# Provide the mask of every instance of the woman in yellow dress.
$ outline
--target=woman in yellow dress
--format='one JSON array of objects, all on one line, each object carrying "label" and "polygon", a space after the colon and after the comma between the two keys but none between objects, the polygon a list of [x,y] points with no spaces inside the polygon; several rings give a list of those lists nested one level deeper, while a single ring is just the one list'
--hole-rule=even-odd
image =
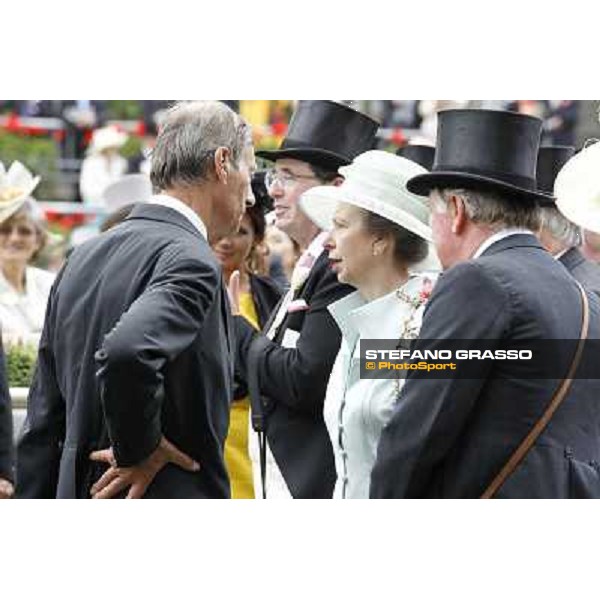
[{"label": "woman in yellow dress", "polygon": [[[256,205],[247,209],[237,233],[221,240],[214,245],[213,249],[222,266],[224,282],[228,283],[232,273],[237,270],[240,274],[240,313],[258,329],[262,329],[271,312],[278,302],[282,294],[281,288],[270,278],[260,274],[260,249],[264,239],[266,224],[262,204],[257,201]],[[232,499],[254,498],[252,466],[248,449],[248,441],[250,406],[246,384],[237,378],[230,417],[230,424],[225,446],[225,459],[231,482]]]}]

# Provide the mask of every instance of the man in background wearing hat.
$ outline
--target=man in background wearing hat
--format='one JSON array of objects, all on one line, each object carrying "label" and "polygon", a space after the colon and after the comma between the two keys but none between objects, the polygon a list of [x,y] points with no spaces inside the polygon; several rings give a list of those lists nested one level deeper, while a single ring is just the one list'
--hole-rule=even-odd
[{"label": "man in background wearing hat", "polygon": [[86,158],[82,161],[80,177],[80,193],[84,203],[96,206],[103,206],[103,191],[108,185],[117,180],[127,172],[127,160],[119,154],[129,136],[114,126],[107,126],[94,131]]},{"label": "man in background wearing hat", "polygon": [[250,184],[254,155],[248,124],[220,102],[186,102],[176,105],[165,118],[152,160],[151,182],[160,193],[135,207],[125,222],[75,248],[58,276],[50,297],[26,419],[17,453],[17,497],[102,498],[118,495],[155,498],[229,498],[230,488],[223,456],[233,385],[233,327],[220,267],[209,245],[237,230],[247,200],[252,198]]},{"label": "man in background wearing hat", "polygon": [[[579,248],[581,241],[581,232],[580,227],[568,219],[554,205],[541,207],[541,221],[542,225],[538,237],[546,249],[558,260],[563,264],[575,279],[588,289],[600,296],[600,266],[584,257]],[[538,189],[552,195],[557,174],[560,170],[575,153],[575,148],[568,146],[544,146],[539,149],[536,177]]]},{"label": "man in background wearing hat", "polygon": [[[570,387],[562,379],[575,366],[579,339],[586,336],[586,312],[589,316],[589,338],[600,337],[600,302],[594,294],[586,292],[541,245],[532,232],[539,230],[538,204],[549,204],[553,200],[536,189],[535,170],[542,124],[538,118],[508,112],[480,110],[448,110],[440,113],[434,166],[431,172],[410,179],[407,189],[431,199],[433,239],[445,271],[437,283],[424,314],[422,328],[413,350],[440,350],[459,339],[461,349],[480,348],[483,342],[490,350],[525,342],[537,351],[550,347],[553,354],[541,360],[525,361],[471,360],[468,364],[468,379],[449,371],[439,378],[422,371],[410,371],[389,424],[382,433],[371,481],[371,498],[414,497],[468,498],[487,497],[600,497],[600,412],[597,407],[600,380],[574,379]],[[565,399],[553,415],[547,408],[558,404]],[[541,434],[531,433],[538,422]],[[540,420],[543,415],[549,418],[549,423]]]},{"label": "man in background wearing hat", "polygon": [[[267,323],[263,334],[259,334],[241,317],[236,317],[239,363],[242,373],[248,378],[255,427],[264,428],[273,459],[262,454],[261,463],[270,465],[266,480],[270,496],[302,498],[331,498],[336,478],[333,452],[323,417],[323,405],[327,383],[340,343],[340,333],[326,306],[354,290],[349,286],[340,284],[330,267],[323,246],[326,236],[299,208],[298,202],[302,193],[317,185],[335,185],[343,182],[336,169],[350,163],[356,156],[373,147],[378,124],[367,116],[346,106],[329,101],[300,101],[292,117],[287,134],[279,150],[258,152],[259,156],[276,162],[267,181],[276,216],[275,225],[298,243],[303,252],[293,272],[290,290]],[[266,452],[264,434],[260,434],[262,452]]]}]

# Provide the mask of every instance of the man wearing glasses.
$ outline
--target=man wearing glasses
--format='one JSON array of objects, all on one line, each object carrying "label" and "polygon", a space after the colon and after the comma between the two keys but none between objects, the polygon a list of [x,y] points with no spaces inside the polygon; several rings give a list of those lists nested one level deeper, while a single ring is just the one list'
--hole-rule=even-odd
[{"label": "man wearing glasses", "polygon": [[267,174],[266,183],[274,202],[275,225],[297,242],[303,252],[293,272],[290,290],[275,311],[262,334],[257,333],[242,316],[235,316],[238,339],[238,368],[248,380],[255,428],[260,431],[261,451],[251,448],[251,455],[260,453],[261,470],[255,468],[255,475],[265,474],[270,497],[331,498],[336,477],[333,453],[322,415],[326,387],[340,342],[339,330],[327,309],[328,305],[353,291],[351,287],[339,283],[335,274],[329,267],[327,253],[322,250],[326,235],[301,211],[298,201],[301,195],[312,187],[325,184],[339,185],[343,180],[336,170],[341,166],[350,164],[355,157],[373,147],[378,124],[367,116],[349,107],[330,101],[300,101],[292,117],[286,137],[278,150],[257,152],[257,156],[274,161],[274,168]]}]

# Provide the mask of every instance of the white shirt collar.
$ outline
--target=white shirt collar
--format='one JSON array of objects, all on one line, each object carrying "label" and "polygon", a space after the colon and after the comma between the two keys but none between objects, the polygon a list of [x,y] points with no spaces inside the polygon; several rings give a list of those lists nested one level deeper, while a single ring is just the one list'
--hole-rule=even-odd
[{"label": "white shirt collar", "polygon": [[160,205],[175,210],[185,217],[201,234],[207,241],[208,239],[207,231],[206,227],[198,215],[188,206],[180,200],[166,194],[159,194],[153,196],[148,200],[148,204]]},{"label": "white shirt collar", "polygon": [[479,257],[492,245],[496,242],[513,235],[524,234],[533,235],[532,231],[524,228],[508,228],[497,232],[485,240],[479,247],[475,252],[472,257],[474,259]]}]

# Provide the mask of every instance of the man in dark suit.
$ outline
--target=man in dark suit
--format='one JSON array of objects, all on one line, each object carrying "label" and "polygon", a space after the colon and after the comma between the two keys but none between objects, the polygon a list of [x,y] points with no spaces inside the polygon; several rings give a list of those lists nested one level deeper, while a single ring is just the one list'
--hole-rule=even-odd
[{"label": "man in dark suit", "polygon": [[236,317],[236,330],[238,334],[238,362],[243,375],[254,379],[256,386],[249,385],[254,420],[262,416],[269,449],[267,483],[270,497],[328,498],[332,496],[336,476],[333,452],[322,414],[326,387],[340,343],[340,332],[327,309],[328,305],[351,292],[353,288],[339,283],[323,249],[324,235],[299,208],[298,201],[303,192],[317,185],[342,183],[336,169],[348,164],[359,154],[373,147],[378,124],[365,115],[346,106],[330,101],[300,101],[290,123],[286,137],[279,150],[258,152],[258,156],[275,161],[275,167],[269,174],[267,184],[274,203],[275,225],[297,242],[303,251],[292,276],[291,288],[274,313],[263,334],[259,334],[240,316]]},{"label": "man in dark suit", "polygon": [[28,412],[17,454],[17,495],[21,497],[100,498],[126,494],[130,497],[172,498],[228,498],[231,491],[222,456],[232,391],[233,361],[232,326],[220,269],[209,245],[237,230],[246,200],[251,197],[250,180],[255,161],[247,123],[220,102],[193,102],[176,105],[167,115],[153,155],[151,179],[158,193],[148,203],[136,206],[125,221],[74,250],[58,276],[50,296],[35,375],[28,401]]},{"label": "man in dark suit", "polygon": [[13,456],[13,428],[11,399],[9,393],[5,363],[5,357],[1,337],[0,335],[0,499],[4,499],[12,497],[14,491]]},{"label": "man in dark suit", "polygon": [[[557,206],[553,205],[541,208],[541,228],[538,236],[544,247],[564,265],[574,278],[587,288],[600,296],[600,266],[596,263],[585,258],[580,249],[581,241],[581,228],[560,212]],[[575,153],[574,147],[566,146],[544,146],[539,149],[536,176],[538,188],[553,196],[554,182],[560,170]]]},{"label": "man in dark suit", "polygon": [[[449,373],[443,379],[429,376],[423,371],[410,371],[392,416],[381,437],[371,480],[371,498],[405,497],[480,498],[545,411],[563,378],[568,373],[582,328],[583,300],[577,282],[540,244],[532,232],[539,228],[538,205],[552,203],[553,199],[536,190],[535,169],[542,122],[533,117],[498,111],[443,111],[439,116],[436,158],[432,172],[415,177],[407,183],[412,192],[429,196],[432,206],[432,231],[438,254],[446,271],[437,283],[424,314],[420,335],[413,348],[420,351],[442,349],[452,340],[462,340],[463,349],[477,348],[483,339],[491,349],[522,342],[536,345],[536,350],[552,345],[552,361],[473,361],[468,379]],[[494,495],[506,498],[600,497],[600,415],[597,399],[600,395],[600,379],[574,379],[565,399],[529,450]],[[600,303],[594,294],[585,292],[590,307],[589,338],[600,338]]]}]

